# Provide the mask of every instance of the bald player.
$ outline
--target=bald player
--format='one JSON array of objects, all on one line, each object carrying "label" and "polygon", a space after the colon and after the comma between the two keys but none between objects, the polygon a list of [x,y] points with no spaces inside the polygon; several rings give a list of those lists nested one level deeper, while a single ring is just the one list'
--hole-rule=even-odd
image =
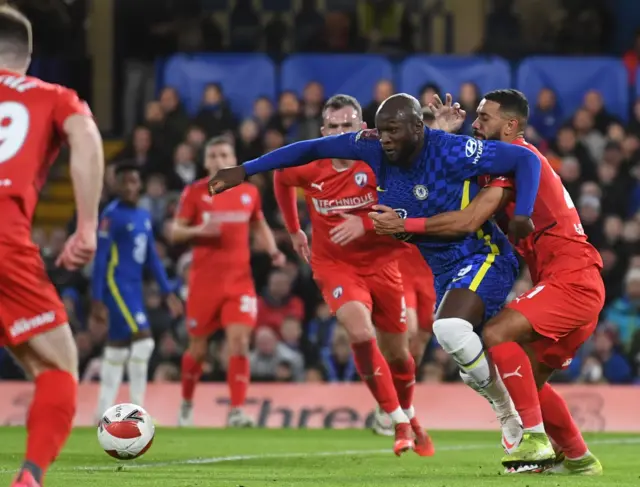
[{"label": "bald player", "polygon": [[539,184],[541,164],[539,159],[526,149],[497,141],[480,141],[469,137],[453,135],[425,127],[420,103],[411,95],[399,94],[390,97],[382,103],[376,115],[376,129],[300,142],[282,148],[237,167],[220,171],[210,180],[210,192],[215,194],[240,184],[250,175],[280,168],[303,165],[317,159],[332,158],[361,160],[370,165],[376,177],[379,203],[370,216],[381,233],[385,233],[385,224],[392,222],[394,230],[387,233],[417,246],[433,272],[438,304],[433,330],[440,344],[498,408],[518,420],[504,385],[497,379],[485,356],[480,338],[474,330],[500,310],[517,275],[518,265],[512,249],[503,233],[491,222],[487,222],[476,232],[468,233],[453,239],[445,239],[426,235],[426,219],[440,213],[463,209],[480,190],[476,177],[485,174],[514,174],[516,190],[514,216],[509,226],[514,240],[526,237],[533,229],[530,219]]}]

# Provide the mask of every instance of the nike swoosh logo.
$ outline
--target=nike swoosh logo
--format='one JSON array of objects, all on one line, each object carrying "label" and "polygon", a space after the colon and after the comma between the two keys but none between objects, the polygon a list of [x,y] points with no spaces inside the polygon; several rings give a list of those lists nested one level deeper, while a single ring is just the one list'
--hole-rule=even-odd
[{"label": "nike swoosh logo", "polygon": [[377,186],[376,189],[376,191],[381,192],[385,192],[388,191],[384,189],[379,186]]},{"label": "nike swoosh logo", "polygon": [[505,435],[503,435],[503,439],[505,447],[508,449],[510,449],[514,447],[515,446],[515,442],[513,443],[509,443],[509,441],[507,440]]},{"label": "nike swoosh logo", "polygon": [[463,279],[464,277],[463,275],[462,277],[459,277],[452,279],[451,283],[452,282],[457,282]]}]

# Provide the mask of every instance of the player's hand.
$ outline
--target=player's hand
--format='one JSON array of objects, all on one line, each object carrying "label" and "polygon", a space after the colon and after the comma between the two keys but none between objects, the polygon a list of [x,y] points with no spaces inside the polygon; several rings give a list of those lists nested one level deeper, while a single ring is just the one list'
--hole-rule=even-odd
[{"label": "player's hand", "polygon": [[167,295],[165,300],[171,316],[172,318],[176,318],[184,314],[184,307],[183,303],[177,295],[172,293]]},{"label": "player's hand", "polygon": [[454,133],[458,131],[464,122],[466,115],[466,111],[462,109],[459,103],[453,103],[451,94],[447,93],[445,98],[445,102],[444,104],[437,94],[432,97],[432,102],[428,105],[434,115],[436,124],[435,127],[449,133]]},{"label": "player's hand", "polygon": [[375,205],[371,208],[375,211],[369,213],[369,217],[372,219],[375,232],[380,235],[394,235],[398,233],[405,233],[404,221],[397,213],[396,211],[389,207],[384,205]]},{"label": "player's hand", "polygon": [[67,240],[62,251],[56,260],[56,266],[64,268],[71,271],[81,268],[92,260],[95,254],[97,246],[97,233],[95,228],[90,227],[89,231],[78,229]]},{"label": "player's hand", "polygon": [[333,243],[343,246],[348,244],[358,238],[362,237],[365,233],[364,223],[361,217],[352,214],[344,213],[340,215],[345,221],[330,230],[331,239]]},{"label": "player's hand", "polygon": [[195,228],[195,233],[197,237],[216,237],[220,236],[221,232],[221,223],[217,221],[210,220],[204,222]]},{"label": "player's hand", "polygon": [[509,224],[509,235],[512,242],[517,245],[520,240],[527,237],[529,235],[535,230],[535,226],[530,218],[526,216],[517,215],[512,218]]},{"label": "player's hand", "polygon": [[285,254],[278,249],[274,252],[270,253],[271,261],[272,265],[279,268],[284,266],[286,264],[287,260]]},{"label": "player's hand", "polygon": [[99,301],[93,301],[91,305],[90,313],[89,318],[90,322],[92,322],[94,326],[98,328],[102,328],[107,326],[108,318],[108,310],[105,304]]},{"label": "player's hand", "polygon": [[309,263],[311,255],[310,249],[308,244],[308,240],[307,236],[303,230],[298,230],[297,232],[290,235],[294,249],[299,256],[306,262]]},{"label": "player's hand", "polygon": [[209,180],[208,187],[210,196],[221,193],[226,190],[239,185],[246,180],[246,173],[245,168],[240,164],[239,166],[221,169]]}]

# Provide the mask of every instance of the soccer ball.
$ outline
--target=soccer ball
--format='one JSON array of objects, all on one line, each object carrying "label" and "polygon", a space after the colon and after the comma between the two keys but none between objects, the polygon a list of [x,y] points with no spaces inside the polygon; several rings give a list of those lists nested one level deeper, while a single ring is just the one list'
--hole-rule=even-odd
[{"label": "soccer ball", "polygon": [[151,416],[141,407],[134,404],[126,403],[113,406],[104,413],[98,427],[98,441],[107,454],[122,461],[137,458],[145,453],[150,447],[153,441],[155,433],[155,427]]}]

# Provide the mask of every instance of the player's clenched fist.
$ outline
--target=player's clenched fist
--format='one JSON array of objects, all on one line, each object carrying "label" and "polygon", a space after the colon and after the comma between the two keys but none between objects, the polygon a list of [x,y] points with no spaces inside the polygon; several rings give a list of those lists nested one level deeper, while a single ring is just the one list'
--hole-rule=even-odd
[{"label": "player's clenched fist", "polygon": [[56,261],[56,265],[71,271],[79,269],[90,262],[93,258],[95,254],[97,246],[97,238],[95,228],[88,230],[78,230],[68,238],[61,253]]},{"label": "player's clenched fist", "polygon": [[374,229],[378,235],[392,235],[405,232],[404,220],[390,207],[383,205],[375,205],[371,208],[375,211],[369,213],[369,216],[373,222]]},{"label": "player's clenched fist", "polygon": [[219,170],[209,181],[208,188],[210,196],[221,193],[244,182],[246,178],[246,172],[243,166],[241,164],[240,166],[225,168]]}]

